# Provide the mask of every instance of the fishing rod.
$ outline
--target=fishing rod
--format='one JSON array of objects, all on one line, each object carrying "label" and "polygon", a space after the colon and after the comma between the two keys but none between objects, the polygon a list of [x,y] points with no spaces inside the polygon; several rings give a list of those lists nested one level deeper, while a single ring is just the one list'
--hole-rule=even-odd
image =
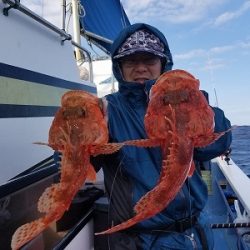
[{"label": "fishing rod", "polygon": [[243,223],[218,223],[212,224],[209,226],[213,229],[229,228],[237,228],[250,227],[250,222],[245,222]]}]

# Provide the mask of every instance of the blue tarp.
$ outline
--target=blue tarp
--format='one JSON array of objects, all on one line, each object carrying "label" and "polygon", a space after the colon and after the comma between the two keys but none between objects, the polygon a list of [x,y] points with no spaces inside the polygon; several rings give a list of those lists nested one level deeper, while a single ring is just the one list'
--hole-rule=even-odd
[{"label": "blue tarp", "polygon": [[108,53],[110,52],[111,43],[122,29],[130,24],[127,16],[119,0],[81,0],[81,3],[85,11],[84,15],[80,17],[81,32],[85,37]]}]

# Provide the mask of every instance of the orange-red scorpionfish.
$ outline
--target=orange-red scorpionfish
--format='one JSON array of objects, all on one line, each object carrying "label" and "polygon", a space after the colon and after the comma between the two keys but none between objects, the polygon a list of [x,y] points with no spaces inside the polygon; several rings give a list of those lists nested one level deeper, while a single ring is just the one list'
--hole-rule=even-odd
[{"label": "orange-red scorpionfish", "polygon": [[72,200],[87,178],[94,181],[96,173],[90,162],[90,155],[109,154],[120,149],[121,144],[108,144],[108,131],[106,121],[99,105],[99,99],[95,96],[80,90],[73,90],[67,92],[62,96],[61,105],[55,116],[49,131],[49,141],[48,145],[54,149],[62,153],[61,171],[60,182],[52,185],[46,189],[39,199],[38,204],[38,211],[45,215],[34,221],[23,225],[16,230],[12,238],[11,245],[12,249],[18,249],[36,236],[49,226],[50,223],[59,220],[70,205]]},{"label": "orange-red scorpionfish", "polygon": [[141,221],[149,218],[162,211],[172,201],[183,185],[187,177],[192,175],[195,168],[193,160],[193,153],[194,147],[203,147],[210,144],[219,138],[227,131],[220,133],[214,133],[214,113],[201,91],[199,89],[199,80],[195,79],[191,74],[183,70],[172,70],[161,75],[151,90],[150,95],[150,100],[144,121],[147,134],[149,138],[141,141],[127,142],[127,145],[133,145],[149,147],[150,146],[160,146],[162,153],[162,167],[159,180],[154,188],[143,196],[137,203],[134,208],[135,216],[130,219],[107,230],[96,234],[108,234],[123,230]]}]

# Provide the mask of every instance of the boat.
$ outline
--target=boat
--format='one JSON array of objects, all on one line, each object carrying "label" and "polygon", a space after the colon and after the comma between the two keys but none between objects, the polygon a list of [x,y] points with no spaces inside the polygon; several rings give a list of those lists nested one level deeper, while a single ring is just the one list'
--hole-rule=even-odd
[{"label": "boat", "polygon": [[[101,76],[93,73],[97,64],[110,62],[109,53],[111,42],[124,25],[129,25],[129,21],[121,5],[120,1],[110,0],[108,5],[107,1],[79,1],[85,12],[86,21],[84,15],[79,16],[78,1],[70,1],[74,15],[73,23],[74,31],[72,35],[65,31],[65,25],[66,1],[62,1],[62,27],[57,27],[16,0],[0,0],[0,23],[2,33],[0,43],[0,139],[0,165],[1,169],[0,182],[0,248],[6,250],[11,249],[10,244],[12,235],[17,227],[38,217],[37,202],[44,189],[59,180],[60,156],[48,147],[33,144],[34,141],[47,142],[49,129],[55,113],[60,105],[61,95],[71,89],[81,89],[99,96],[105,95],[109,91],[116,91],[117,87],[110,70],[110,75]],[[201,173],[209,188],[209,199],[205,209],[211,217],[211,227],[214,228],[215,250],[228,249],[250,249],[250,231],[249,227],[250,199],[248,192],[250,188],[250,180],[246,175],[228,155],[224,155],[213,160],[209,169]],[[94,236],[94,232],[107,227],[105,219],[108,215],[108,201],[105,195],[102,172],[98,174],[97,182],[86,182],[74,199],[69,209],[60,220],[54,223],[37,237],[21,248],[25,250],[36,249],[82,249],[86,250],[95,249],[108,249],[108,236]],[[106,53],[103,58],[93,59],[90,51],[80,44],[82,37],[96,46]],[[101,13],[106,15],[105,20],[110,23],[105,25],[104,21],[94,22]],[[115,15],[110,15],[110,5],[114,10]],[[121,22],[114,22],[112,18],[118,18]]]}]

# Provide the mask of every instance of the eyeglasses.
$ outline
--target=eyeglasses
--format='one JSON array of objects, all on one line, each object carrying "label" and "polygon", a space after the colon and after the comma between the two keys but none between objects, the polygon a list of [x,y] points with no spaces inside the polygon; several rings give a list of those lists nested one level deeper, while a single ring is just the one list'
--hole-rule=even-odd
[{"label": "eyeglasses", "polygon": [[156,56],[151,56],[149,57],[129,57],[122,60],[119,62],[123,65],[122,66],[129,68],[127,67],[132,67],[136,66],[141,63],[142,64],[148,66],[153,66],[160,62],[160,58]]}]

